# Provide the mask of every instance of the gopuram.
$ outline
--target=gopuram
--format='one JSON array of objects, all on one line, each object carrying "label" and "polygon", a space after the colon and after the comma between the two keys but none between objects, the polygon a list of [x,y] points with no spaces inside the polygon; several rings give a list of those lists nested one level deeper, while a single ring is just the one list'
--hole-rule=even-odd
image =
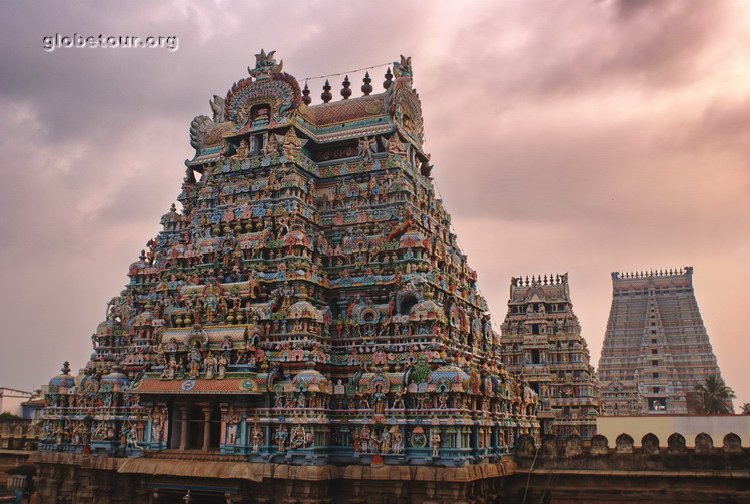
[{"label": "gopuram", "polygon": [[539,395],[540,404],[537,415],[544,434],[551,434],[560,439],[575,435],[588,440],[596,434],[596,420],[599,402],[598,383],[590,361],[587,343],[581,335],[581,326],[573,310],[567,274],[512,278],[506,318],[502,326],[501,352],[503,365],[513,373],[521,374],[528,381],[528,385]]},{"label": "gopuram", "polygon": [[681,269],[626,273],[612,273],[613,298],[598,371],[602,386],[602,413],[608,415],[673,414],[688,414],[690,399],[696,386],[712,375],[721,376],[696,300],[692,281],[693,267]]},{"label": "gopuram", "polygon": [[316,503],[457,502],[475,495],[491,495],[514,464],[504,457],[521,435],[538,439],[537,394],[498,362],[499,338],[493,330],[485,300],[450,227],[450,217],[432,186],[430,155],[423,150],[423,112],[413,82],[411,59],[403,57],[386,73],[383,92],[374,94],[369,73],[364,76],[360,97],[353,98],[348,76],[335,102],[327,80],[319,104],[312,105],[310,90],[284,71],[272,53],[261,51],[247,77],[236,82],[225,96],[211,99],[212,116],[199,115],[190,124],[190,142],[195,152],[187,167],[178,202],[161,219],[162,229],[129,268],[129,285],[107,305],[106,318],[91,337],[93,352],[89,363],[75,376],[67,366],[49,384],[34,485],[42,502],[109,503],[150,502]]}]

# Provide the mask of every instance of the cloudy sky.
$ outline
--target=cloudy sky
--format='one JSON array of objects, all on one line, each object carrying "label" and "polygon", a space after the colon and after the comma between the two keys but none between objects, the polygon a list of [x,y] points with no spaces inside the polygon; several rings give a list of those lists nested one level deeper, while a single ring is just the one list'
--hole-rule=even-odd
[{"label": "cloudy sky", "polygon": [[[244,76],[259,48],[276,49],[288,72],[299,78],[335,73],[396,60],[400,54],[411,54],[426,121],[427,148],[435,164],[434,175],[470,263],[479,273],[480,285],[498,323],[504,318],[511,275],[569,272],[574,305],[596,364],[599,357],[611,301],[610,271],[694,266],[697,299],[724,376],[738,394],[738,403],[750,401],[747,294],[750,287],[750,12],[747,2],[659,0],[460,1],[236,2],[144,2],[105,6],[100,2],[46,2],[6,0],[0,18],[0,280],[0,385],[28,389],[47,380],[67,358],[77,370],[90,355],[90,336],[104,316],[105,303],[125,285],[127,267],[158,228],[158,220],[178,194],[186,158],[193,154],[188,142],[188,126],[194,115],[210,113],[207,100]],[[43,49],[43,36],[56,34],[178,36],[180,49]],[[322,81],[310,81],[316,97]],[[372,73],[375,83],[382,81],[380,68]]]}]

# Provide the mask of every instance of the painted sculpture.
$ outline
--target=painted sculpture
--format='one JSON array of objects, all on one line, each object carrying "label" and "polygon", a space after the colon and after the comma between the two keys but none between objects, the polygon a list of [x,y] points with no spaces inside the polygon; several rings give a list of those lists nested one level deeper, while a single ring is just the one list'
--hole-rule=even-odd
[{"label": "painted sculpture", "polygon": [[77,377],[67,367],[49,383],[40,450],[89,451],[136,457],[144,451],[193,450],[245,456],[247,460],[292,463],[366,463],[377,453],[388,463],[456,465],[502,456],[521,434],[538,435],[536,395],[499,362],[499,336],[493,331],[485,300],[450,227],[450,218],[431,183],[429,155],[423,149],[423,122],[410,59],[403,57],[387,75],[384,92],[372,95],[367,75],[362,97],[352,98],[347,79],[343,101],[330,102],[330,84],[321,105],[311,105],[310,97],[274,58],[274,52],[260,51],[249,77],[236,81],[224,98],[216,96],[210,101],[212,115],[195,117],[190,126],[190,140],[196,154],[189,160],[178,202],[161,218],[162,230],[129,268],[130,284],[108,304],[106,317],[92,337],[94,354]]}]

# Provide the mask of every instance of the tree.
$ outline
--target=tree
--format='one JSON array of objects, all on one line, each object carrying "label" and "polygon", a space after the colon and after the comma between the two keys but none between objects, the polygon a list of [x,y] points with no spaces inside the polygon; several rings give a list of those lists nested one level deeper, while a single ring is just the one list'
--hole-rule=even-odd
[{"label": "tree", "polygon": [[726,385],[723,379],[717,375],[712,375],[705,378],[703,383],[696,385],[696,391],[701,395],[701,409],[703,414],[711,415],[726,414],[734,413],[731,400],[736,398],[734,391]]},{"label": "tree", "polygon": [[742,414],[749,415],[750,415],[750,403],[745,403],[741,406]]}]

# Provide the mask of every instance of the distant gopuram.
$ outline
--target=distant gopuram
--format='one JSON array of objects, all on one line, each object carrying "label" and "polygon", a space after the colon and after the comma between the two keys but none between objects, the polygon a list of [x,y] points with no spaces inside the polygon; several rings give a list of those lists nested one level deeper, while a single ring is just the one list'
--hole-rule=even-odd
[{"label": "distant gopuram", "polygon": [[678,414],[695,413],[695,386],[711,375],[720,376],[720,371],[698,308],[692,283],[693,267],[686,267],[681,269],[626,273],[612,273],[613,298],[598,371],[602,396],[601,415]]},{"label": "distant gopuram", "polygon": [[333,101],[328,80],[323,87],[322,102],[313,106],[307,83],[303,89],[272,55],[261,50],[247,76],[210,101],[212,116],[198,115],[190,124],[190,142],[196,153],[188,162],[178,202],[161,219],[162,228],[129,269],[130,284],[108,304],[106,318],[91,337],[93,352],[87,366],[74,376],[67,365],[48,385],[36,484],[43,502],[152,503],[185,502],[281,503],[382,502],[400,502],[408,494],[413,502],[454,502],[489,490],[471,482],[504,475],[508,464],[503,458],[522,434],[538,439],[537,395],[495,360],[500,337],[493,331],[485,299],[479,293],[476,274],[468,265],[431,178],[430,155],[423,150],[422,106],[412,83],[411,59],[403,57],[386,72],[383,92],[375,93],[368,73],[355,99],[347,76],[342,83],[341,100]]},{"label": "distant gopuram", "polygon": [[553,434],[563,439],[574,434],[588,440],[595,435],[598,406],[598,386],[585,339],[581,335],[581,327],[573,309],[569,291],[568,274],[511,278],[511,282],[507,316],[502,326],[501,349],[502,361],[506,369],[522,375],[532,389],[540,395],[540,407],[537,416],[543,428],[544,434]]}]

